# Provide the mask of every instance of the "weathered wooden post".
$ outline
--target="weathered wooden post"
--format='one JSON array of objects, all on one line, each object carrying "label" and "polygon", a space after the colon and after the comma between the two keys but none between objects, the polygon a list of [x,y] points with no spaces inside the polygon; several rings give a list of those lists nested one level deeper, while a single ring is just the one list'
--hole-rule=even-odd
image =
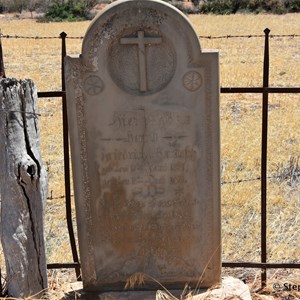
[{"label": "weathered wooden post", "polygon": [[29,79],[20,81],[10,78],[0,79],[0,177],[1,211],[1,235],[6,264],[7,282],[9,296],[18,297],[25,297],[36,294],[47,288],[47,277],[44,235],[44,210],[47,191],[47,176],[41,161],[37,107],[37,92],[34,83]]}]

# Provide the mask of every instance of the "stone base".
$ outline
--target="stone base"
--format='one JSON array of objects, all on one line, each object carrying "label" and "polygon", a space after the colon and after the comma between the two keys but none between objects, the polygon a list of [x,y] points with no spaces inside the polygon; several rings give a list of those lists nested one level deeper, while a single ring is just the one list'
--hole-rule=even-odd
[{"label": "stone base", "polygon": [[[165,291],[133,291],[115,292],[95,293],[91,292],[87,292],[81,289],[67,294],[62,300],[80,299],[85,300],[154,300],[158,299],[165,300],[169,300],[180,299],[180,295],[183,294],[181,290],[176,291],[172,290],[169,293]],[[159,294],[163,294],[163,297],[159,297]]]},{"label": "stone base", "polygon": [[231,277],[226,277],[228,278],[223,278],[222,283],[208,290],[199,290],[197,295],[191,296],[193,295],[188,296],[186,295],[182,297],[182,290],[172,290],[168,292],[163,290],[159,291],[134,291],[114,292],[96,293],[87,292],[82,289],[82,283],[76,283],[72,288],[73,292],[68,293],[62,300],[71,300],[75,299],[90,300],[177,300],[181,299],[190,300],[221,300],[225,299],[238,300],[252,300],[250,292],[249,287],[241,281],[235,278]]}]

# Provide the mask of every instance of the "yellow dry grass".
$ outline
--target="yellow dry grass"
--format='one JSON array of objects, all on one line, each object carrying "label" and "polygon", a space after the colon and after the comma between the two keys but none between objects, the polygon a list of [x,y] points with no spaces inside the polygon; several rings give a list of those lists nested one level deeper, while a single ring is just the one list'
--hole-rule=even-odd
[{"label": "yellow dry grass", "polygon": [[[221,94],[221,140],[222,180],[227,183],[222,184],[222,207],[223,261],[260,261],[260,181],[236,183],[229,182],[260,177],[261,119],[261,96],[253,94]],[[299,215],[300,193],[300,162],[296,163],[300,155],[300,98],[298,94],[270,95],[269,120],[269,151],[268,173],[269,177],[282,175],[282,178],[270,178],[268,184],[268,260],[274,262],[299,262],[300,252],[300,224]],[[19,39],[2,39],[7,77],[30,78],[34,80],[39,91],[54,90],[60,89],[60,39],[35,40]],[[200,40],[202,48],[216,49],[220,51],[221,86],[262,86],[263,38],[233,38],[235,39]],[[267,27],[271,29],[271,34],[300,34],[300,14],[277,15],[245,15],[213,16],[193,15],[189,16],[198,36],[245,35],[263,34],[263,30]],[[61,105],[60,99],[39,99],[40,121],[43,157],[49,172],[49,194],[54,197],[64,195],[63,174],[62,126]],[[300,38],[284,38],[270,39],[270,86],[300,86],[299,50]],[[48,257],[48,262],[64,262],[72,260],[69,246],[63,207],[64,199],[53,199],[48,201],[46,221],[46,234]],[[4,20],[0,20],[0,27],[3,35],[36,36],[59,36],[60,32],[65,31],[69,37],[83,36],[90,22],[41,24],[31,20]],[[67,54],[73,56],[79,56],[81,47],[81,40],[67,39]],[[298,178],[287,177],[297,170]]]}]

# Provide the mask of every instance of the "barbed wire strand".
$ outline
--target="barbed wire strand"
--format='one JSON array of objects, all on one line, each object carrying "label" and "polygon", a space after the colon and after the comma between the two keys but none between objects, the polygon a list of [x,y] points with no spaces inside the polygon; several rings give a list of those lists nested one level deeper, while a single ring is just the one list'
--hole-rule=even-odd
[{"label": "barbed wire strand", "polygon": [[[257,181],[261,180],[261,177],[255,177],[257,178],[252,178],[242,179],[230,181],[223,181],[222,180],[221,185],[230,184],[236,184],[249,182],[253,181]],[[61,199],[65,198],[65,195],[56,196],[52,196],[52,190],[51,192],[51,196],[46,198],[48,199],[46,200],[52,200]],[[281,178],[286,180],[287,179],[286,176],[280,175],[275,175],[273,176],[268,176],[267,179],[279,179]],[[74,197],[74,194],[71,194],[71,197]]]},{"label": "barbed wire strand", "polygon": [[[263,38],[266,36],[264,35],[224,35],[222,36],[198,36],[198,38],[211,39],[222,39],[239,38]],[[300,35],[296,34],[291,34],[287,35],[269,35],[270,38],[277,38],[282,37],[280,38],[287,37],[293,38],[297,37],[300,37]]]},{"label": "barbed wire strand", "polygon": [[[248,35],[232,35],[212,36],[206,36],[202,35],[198,36],[198,38],[205,39],[221,39],[240,38],[248,38],[246,39],[253,38],[262,38],[266,36],[264,35],[256,35],[250,34]],[[0,33],[0,38],[13,39],[33,39],[37,40],[52,39],[61,39],[61,37],[59,36],[27,36],[9,35],[5,35]],[[269,35],[270,38],[295,38],[300,37],[300,34],[282,34],[278,35],[274,34],[273,35]],[[84,37],[83,36],[75,37],[70,36],[66,36],[66,39],[81,39],[81,41]]]}]

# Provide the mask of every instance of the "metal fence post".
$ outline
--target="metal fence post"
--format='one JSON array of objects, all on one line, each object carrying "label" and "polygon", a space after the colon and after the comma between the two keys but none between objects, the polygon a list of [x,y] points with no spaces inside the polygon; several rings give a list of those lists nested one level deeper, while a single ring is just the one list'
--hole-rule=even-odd
[{"label": "metal fence post", "polygon": [[2,34],[0,30],[0,79],[2,78],[6,78],[5,72],[4,61],[3,57],[2,44],[2,39],[1,41]]},{"label": "metal fence post", "polygon": [[[268,92],[269,83],[269,35],[270,31],[267,27],[264,31],[265,35],[264,59],[263,72],[263,93],[262,116],[262,133],[261,156],[261,262],[266,264],[267,260],[267,156],[268,122],[268,97],[269,91]],[[261,275],[261,284],[262,288],[266,286],[267,278],[267,268],[263,267]]]},{"label": "metal fence post", "polygon": [[79,264],[75,266],[76,276],[78,280],[81,280],[81,275],[80,270],[79,261],[75,239],[72,220],[71,200],[70,183],[70,162],[69,151],[68,128],[67,109],[66,104],[65,81],[64,72],[65,68],[64,67],[64,59],[66,55],[66,38],[67,34],[63,31],[60,35],[62,40],[61,61],[61,78],[63,95],[62,96],[62,101],[63,123],[63,135],[64,157],[64,167],[65,189],[66,213],[66,217],[71,247],[73,259],[74,262]]},{"label": "metal fence post", "polygon": [[[0,30],[0,79],[6,77],[5,75],[4,62],[3,58],[2,43],[1,39],[2,35]],[[2,273],[1,264],[0,267],[0,296],[5,296],[3,295],[2,280]],[[1,202],[1,198],[0,200]]]}]

